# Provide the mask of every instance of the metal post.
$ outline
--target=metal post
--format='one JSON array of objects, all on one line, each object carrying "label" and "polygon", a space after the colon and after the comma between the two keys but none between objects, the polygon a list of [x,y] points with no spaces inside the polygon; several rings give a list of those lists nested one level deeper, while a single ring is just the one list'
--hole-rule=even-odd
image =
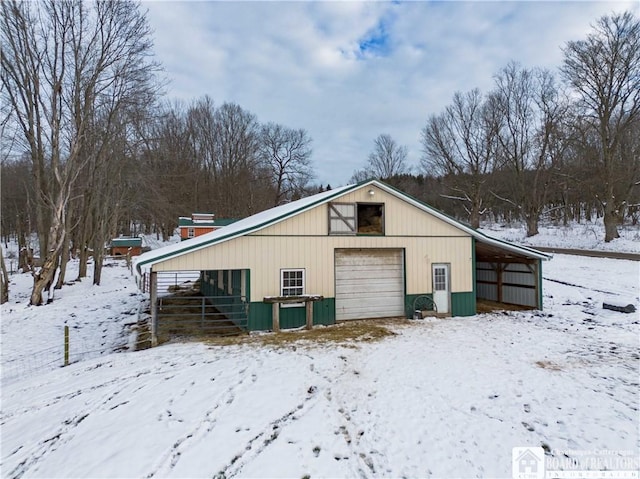
[{"label": "metal post", "polygon": [[279,316],[279,308],[280,306],[278,302],[274,302],[272,305],[272,314],[273,318],[272,319],[273,323],[272,325],[272,329],[275,333],[280,331]]},{"label": "metal post", "polygon": [[201,300],[201,313],[200,324],[201,332],[204,328],[205,308],[205,297],[202,297]]},{"label": "metal post", "polygon": [[149,278],[149,282],[151,314],[151,346],[154,347],[158,345],[158,339],[157,334],[158,330],[157,326],[157,272],[151,271]]},{"label": "metal post", "polygon": [[64,325],[64,366],[68,366],[69,364],[69,329],[68,325]]}]

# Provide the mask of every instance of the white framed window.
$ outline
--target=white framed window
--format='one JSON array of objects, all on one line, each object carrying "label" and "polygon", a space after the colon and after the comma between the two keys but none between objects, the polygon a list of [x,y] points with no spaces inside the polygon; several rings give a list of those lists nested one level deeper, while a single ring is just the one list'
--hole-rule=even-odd
[{"label": "white framed window", "polygon": [[188,238],[194,238],[195,236],[195,229],[191,227],[189,227],[187,231],[187,234]]},{"label": "white framed window", "polygon": [[[281,279],[281,296],[293,296],[305,294],[305,269],[282,269],[280,273]],[[282,307],[293,307],[304,306],[304,303],[294,303],[290,304],[283,304]]]},{"label": "white framed window", "polygon": [[435,266],[434,269],[434,291],[447,291],[447,271],[446,267],[442,266]]}]

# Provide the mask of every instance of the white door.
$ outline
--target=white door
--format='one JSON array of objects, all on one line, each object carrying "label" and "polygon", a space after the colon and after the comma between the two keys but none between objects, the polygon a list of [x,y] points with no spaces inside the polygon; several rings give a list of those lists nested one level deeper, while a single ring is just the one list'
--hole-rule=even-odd
[{"label": "white door", "polygon": [[450,313],[450,299],[449,276],[449,264],[433,264],[433,300],[437,309],[437,313]]},{"label": "white door", "polygon": [[369,318],[397,317],[405,315],[404,302],[404,274],[403,251],[396,249],[337,249],[335,253],[335,292],[336,320],[364,319]]}]

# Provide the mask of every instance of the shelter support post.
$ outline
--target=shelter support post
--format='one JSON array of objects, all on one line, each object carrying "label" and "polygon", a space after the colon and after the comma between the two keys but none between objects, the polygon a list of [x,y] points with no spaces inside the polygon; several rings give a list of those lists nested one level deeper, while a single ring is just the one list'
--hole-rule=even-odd
[{"label": "shelter support post", "polygon": [[306,317],[305,328],[309,330],[313,328],[313,302],[320,301],[324,299],[322,295],[310,294],[305,295],[283,296],[268,296],[263,298],[263,302],[272,304],[272,329],[275,333],[280,330],[279,315],[280,304],[286,304],[305,303],[305,309]]},{"label": "shelter support post", "polygon": [[151,322],[151,346],[154,347],[158,345],[158,336],[157,338],[158,327],[157,316],[158,318],[157,302],[157,272],[152,271],[150,274],[149,288],[150,292]]},{"label": "shelter support post", "polygon": [[309,300],[308,299],[305,303],[306,315],[306,329],[309,330],[313,329],[313,301]]},{"label": "shelter support post", "polygon": [[280,331],[279,317],[279,313],[280,305],[277,301],[272,304],[272,329],[275,333]]}]

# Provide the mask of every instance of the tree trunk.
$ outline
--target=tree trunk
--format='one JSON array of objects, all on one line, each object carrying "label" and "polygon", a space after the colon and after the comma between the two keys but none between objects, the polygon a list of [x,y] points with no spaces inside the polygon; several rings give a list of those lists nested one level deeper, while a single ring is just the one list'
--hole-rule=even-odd
[{"label": "tree trunk", "polygon": [[101,275],[103,263],[103,253],[101,252],[94,251],[94,267],[93,284],[99,286],[101,281]]},{"label": "tree trunk", "polygon": [[615,239],[620,237],[618,231],[617,226],[620,222],[619,213],[617,209],[614,204],[614,200],[610,199],[608,200],[604,208],[604,214],[605,238],[605,242],[610,242]]},{"label": "tree trunk", "polygon": [[62,249],[60,257],[59,274],[55,289],[61,289],[65,281],[66,269],[69,260],[70,254],[70,236],[66,234]]},{"label": "tree trunk", "polygon": [[472,204],[471,209],[469,218],[470,224],[472,228],[477,229],[480,227],[480,215],[478,205],[473,205]]},{"label": "tree trunk", "polygon": [[9,298],[9,278],[4,259],[3,251],[0,247],[0,265],[1,269],[0,282],[0,304],[8,302]]},{"label": "tree trunk", "polygon": [[80,243],[79,254],[79,270],[77,279],[79,282],[82,278],[86,278],[87,274],[88,251],[88,247],[84,243]]},{"label": "tree trunk", "polygon": [[527,229],[526,236],[529,237],[535,236],[539,233],[538,226],[538,215],[530,212],[526,217],[526,223]]},{"label": "tree trunk", "polygon": [[34,274],[34,283],[30,299],[30,305],[40,306],[43,302],[42,295],[43,291],[50,286],[56,271],[56,257],[53,255],[47,255],[40,270]]}]

